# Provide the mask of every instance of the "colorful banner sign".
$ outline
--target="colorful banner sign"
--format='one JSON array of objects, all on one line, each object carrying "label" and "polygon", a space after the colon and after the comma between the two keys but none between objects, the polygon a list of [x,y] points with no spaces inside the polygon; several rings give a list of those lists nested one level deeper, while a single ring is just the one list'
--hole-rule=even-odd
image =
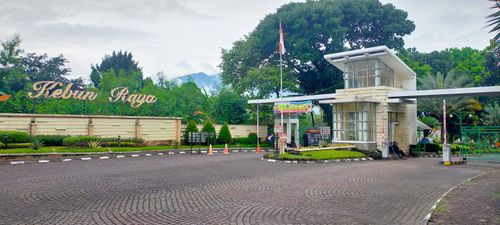
[{"label": "colorful banner sign", "polygon": [[307,113],[312,111],[312,101],[301,101],[299,102],[295,102],[279,103],[275,103],[274,108],[274,112],[277,113],[282,113],[280,112],[287,113]]}]

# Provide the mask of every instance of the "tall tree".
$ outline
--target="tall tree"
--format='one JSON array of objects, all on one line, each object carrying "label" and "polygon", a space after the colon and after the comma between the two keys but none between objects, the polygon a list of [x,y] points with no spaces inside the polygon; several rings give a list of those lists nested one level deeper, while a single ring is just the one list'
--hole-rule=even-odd
[{"label": "tall tree", "polygon": [[100,64],[92,65],[91,68],[91,72],[90,76],[91,80],[95,87],[99,88],[100,84],[103,74],[111,70],[115,72],[116,77],[120,77],[120,71],[123,70],[126,72],[121,74],[135,73],[137,72],[141,75],[137,82],[142,82],[142,68],[138,67],[138,62],[134,61],[132,53],[125,51],[126,52],[119,51],[117,52],[113,51],[112,55],[105,55]]},{"label": "tall tree", "polygon": [[71,72],[70,68],[66,67],[67,60],[62,54],[56,57],[51,58],[46,54],[39,55],[35,53],[29,53],[21,58],[21,64],[27,74],[29,79],[33,82],[50,80],[53,81],[67,82],[69,80],[65,77]]},{"label": "tall tree", "polygon": [[222,89],[216,98],[214,105],[214,111],[213,116],[216,122],[219,124],[226,122],[230,124],[242,124],[246,122],[248,118],[247,106],[247,100],[236,93],[231,91],[227,89]]},{"label": "tall tree", "polygon": [[490,32],[495,34],[494,40],[497,42],[500,42],[500,1],[498,0],[489,0],[494,3],[493,4],[490,8],[496,10],[495,12],[487,16],[487,26],[492,28]]},{"label": "tall tree", "polygon": [[20,63],[21,59],[21,55],[24,51],[20,48],[21,40],[20,35],[14,35],[6,40],[1,42],[0,57],[0,91],[6,92],[11,94],[24,88],[28,81],[27,77]]},{"label": "tall tree", "polygon": [[[277,51],[279,23],[281,21],[285,35],[285,43],[286,53],[283,58],[284,67],[297,77],[291,76],[287,79],[297,79],[302,91],[307,94],[334,92],[335,88],[342,86],[342,73],[322,58],[325,54],[359,48],[386,45],[391,48],[400,49],[404,46],[403,36],[412,32],[415,27],[414,23],[407,19],[407,13],[394,7],[390,4],[383,4],[376,0],[361,0],[357,1],[341,0],[321,0],[302,3],[289,3],[279,8],[276,13],[266,16],[250,34],[242,39],[235,42],[230,50],[222,50],[221,76],[223,83],[228,85],[242,94],[254,88],[253,86],[240,86],[246,77],[251,75],[250,71],[267,66],[278,66],[279,56]],[[292,84],[294,80],[286,80]]]}]

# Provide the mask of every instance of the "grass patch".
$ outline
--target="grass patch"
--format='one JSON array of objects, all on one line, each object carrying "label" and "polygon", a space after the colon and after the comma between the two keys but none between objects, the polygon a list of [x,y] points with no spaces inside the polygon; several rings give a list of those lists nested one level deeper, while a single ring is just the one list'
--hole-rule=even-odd
[{"label": "grass patch", "polygon": [[[364,158],[367,156],[366,155],[360,152],[345,150],[324,150],[320,151],[312,151],[300,153],[297,155],[288,153],[282,154],[284,155],[279,155],[278,159],[285,160],[327,160],[336,159],[359,158]],[[275,157],[274,153],[269,154],[265,155],[265,158],[275,158]]]},{"label": "grass patch", "polygon": [[492,197],[495,199],[500,199],[500,192],[496,191],[495,190],[492,194]]},{"label": "grass patch", "polygon": [[435,209],[435,213],[437,213],[442,214],[447,212],[448,211],[447,208],[448,208],[447,206],[446,197],[444,197],[436,207]]},{"label": "grass patch", "polygon": [[[52,153],[92,153],[115,152],[131,152],[163,150],[171,150],[175,148],[172,146],[155,146],[133,147],[104,147],[96,149],[92,149],[87,147],[76,147],[54,146],[48,146],[35,150],[28,148],[4,149],[0,149],[0,154],[29,154]],[[254,145],[228,145],[229,149],[246,148],[251,148],[256,146]],[[191,146],[182,145],[177,147],[179,149],[190,149]],[[215,148],[224,148],[224,145],[218,144],[212,146]],[[199,145],[193,145],[193,150],[197,150],[200,149]],[[205,146],[201,146],[202,150],[206,150],[209,147]]]}]

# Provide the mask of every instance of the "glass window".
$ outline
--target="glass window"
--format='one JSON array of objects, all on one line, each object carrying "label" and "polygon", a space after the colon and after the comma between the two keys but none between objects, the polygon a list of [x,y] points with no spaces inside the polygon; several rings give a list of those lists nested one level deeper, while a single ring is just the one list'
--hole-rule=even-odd
[{"label": "glass window", "polygon": [[[394,74],[393,70],[384,63],[378,59],[372,59],[368,60],[363,60],[346,63],[346,70],[344,74],[344,79],[346,79],[349,86],[348,88],[353,88],[370,87],[377,86],[378,83],[381,86],[388,86],[393,87]],[[381,82],[377,82],[378,79]]]},{"label": "glass window", "polygon": [[333,141],[361,141],[365,142],[372,141],[376,138],[374,137],[375,131],[375,122],[374,118],[375,114],[375,103],[351,103],[347,104],[334,104],[332,108],[333,112],[333,127]]}]

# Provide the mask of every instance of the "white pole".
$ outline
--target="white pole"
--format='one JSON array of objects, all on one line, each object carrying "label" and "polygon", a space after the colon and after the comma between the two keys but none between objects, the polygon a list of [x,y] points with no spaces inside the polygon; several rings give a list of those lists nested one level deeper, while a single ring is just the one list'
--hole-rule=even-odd
[{"label": "white pole", "polygon": [[447,143],[447,139],[446,137],[447,133],[446,124],[446,102],[444,98],[443,101],[443,122],[442,120],[443,126],[443,147],[442,145],[443,162],[447,162],[451,161],[450,154],[449,150],[450,151],[449,147]]},{"label": "white pole", "polygon": [[[281,46],[280,53],[280,101],[281,107],[284,107],[283,106],[283,82],[282,77],[283,79],[282,68],[282,50],[284,47],[285,46]],[[283,121],[283,108],[282,108],[281,112],[281,132],[285,131],[284,130]],[[281,153],[284,154],[284,144],[282,147]],[[281,26],[281,20],[280,22],[280,33],[282,29]],[[281,35],[280,38],[281,39]],[[281,40],[279,41],[281,42]]]},{"label": "white pole", "polygon": [[257,144],[261,143],[260,142],[259,127],[260,129],[259,120],[259,104],[256,105],[257,109],[256,108],[257,116],[256,115],[257,122],[257,126],[256,130],[257,138]]}]

